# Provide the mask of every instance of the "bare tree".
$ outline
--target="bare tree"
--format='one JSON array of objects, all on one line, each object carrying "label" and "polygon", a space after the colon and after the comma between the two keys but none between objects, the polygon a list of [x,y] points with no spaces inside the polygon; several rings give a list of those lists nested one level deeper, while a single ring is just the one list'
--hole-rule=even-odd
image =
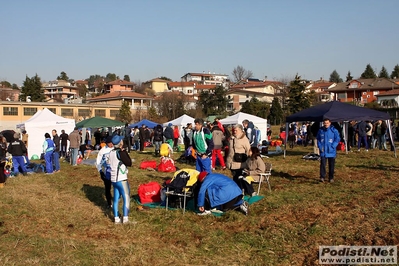
[{"label": "bare tree", "polygon": [[237,82],[241,80],[245,80],[249,78],[253,77],[253,72],[249,70],[247,70],[243,67],[239,65],[235,68],[234,67],[232,74],[235,82]]}]

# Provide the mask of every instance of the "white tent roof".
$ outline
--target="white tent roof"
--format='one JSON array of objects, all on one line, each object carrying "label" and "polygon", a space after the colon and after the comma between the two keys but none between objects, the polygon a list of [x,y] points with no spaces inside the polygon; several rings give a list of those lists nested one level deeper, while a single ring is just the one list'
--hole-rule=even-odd
[{"label": "white tent roof", "polygon": [[168,126],[169,122],[170,123],[175,126],[186,126],[188,122],[189,123],[194,123],[194,118],[191,117],[185,114],[175,119],[170,121],[163,124],[163,126]]},{"label": "white tent roof", "polygon": [[254,124],[261,132],[261,136],[262,140],[267,139],[267,119],[241,112],[239,112],[235,114],[226,118],[220,120],[220,122],[224,125],[228,125],[241,124],[242,126],[242,121],[246,119]]},{"label": "white tent roof", "polygon": [[51,136],[51,132],[53,129],[57,130],[57,134],[60,135],[62,129],[68,134],[74,130],[75,124],[75,120],[62,117],[55,114],[46,108],[38,111],[33,116],[24,123],[24,127],[27,132],[29,136],[28,141],[28,155],[31,159],[32,155],[39,155],[42,153],[42,145],[45,139],[43,135],[48,132]]}]

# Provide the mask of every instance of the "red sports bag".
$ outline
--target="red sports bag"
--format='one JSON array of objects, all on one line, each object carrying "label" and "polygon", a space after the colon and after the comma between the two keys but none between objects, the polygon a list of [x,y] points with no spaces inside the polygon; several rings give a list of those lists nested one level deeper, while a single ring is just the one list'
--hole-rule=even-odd
[{"label": "red sports bag", "polygon": [[138,190],[138,194],[141,204],[151,203],[156,202],[160,202],[161,200],[160,195],[161,185],[158,183],[154,181],[148,183],[139,185]]},{"label": "red sports bag", "polygon": [[157,162],[155,160],[153,161],[142,161],[140,164],[139,168],[142,169],[153,168],[154,170],[157,166]]},{"label": "red sports bag", "polygon": [[161,157],[161,161],[159,165],[158,166],[158,171],[161,172],[174,172],[176,171],[176,167],[175,167],[173,159],[166,157]]}]

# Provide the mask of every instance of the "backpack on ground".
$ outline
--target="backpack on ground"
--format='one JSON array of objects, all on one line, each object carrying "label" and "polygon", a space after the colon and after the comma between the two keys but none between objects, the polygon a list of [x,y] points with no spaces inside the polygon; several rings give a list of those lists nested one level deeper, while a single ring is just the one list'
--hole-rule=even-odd
[{"label": "backpack on ground", "polygon": [[160,202],[161,200],[160,194],[161,186],[160,184],[154,181],[148,183],[139,185],[138,190],[138,194],[140,201],[141,204],[145,204],[149,203]]},{"label": "backpack on ground", "polygon": [[166,186],[177,193],[182,193],[184,188],[187,184],[188,180],[190,179],[190,175],[186,172],[184,171],[180,171],[171,181],[170,183],[166,184]]}]

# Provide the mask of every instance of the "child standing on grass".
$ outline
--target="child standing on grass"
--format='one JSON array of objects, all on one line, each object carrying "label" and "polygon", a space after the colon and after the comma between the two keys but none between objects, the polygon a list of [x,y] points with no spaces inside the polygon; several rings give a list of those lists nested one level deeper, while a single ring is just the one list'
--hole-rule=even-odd
[{"label": "child standing on grass", "polygon": [[[130,187],[127,178],[128,171],[127,167],[131,166],[132,162],[130,157],[127,151],[123,149],[123,136],[116,135],[112,137],[112,144],[114,145],[114,149],[110,151],[109,156],[109,163],[111,171],[111,181],[114,188],[114,196],[113,205],[114,221],[116,225],[122,223],[124,224],[129,223],[128,217],[130,209]],[[122,197],[123,201],[123,217],[121,221],[118,210],[119,198]]]}]

